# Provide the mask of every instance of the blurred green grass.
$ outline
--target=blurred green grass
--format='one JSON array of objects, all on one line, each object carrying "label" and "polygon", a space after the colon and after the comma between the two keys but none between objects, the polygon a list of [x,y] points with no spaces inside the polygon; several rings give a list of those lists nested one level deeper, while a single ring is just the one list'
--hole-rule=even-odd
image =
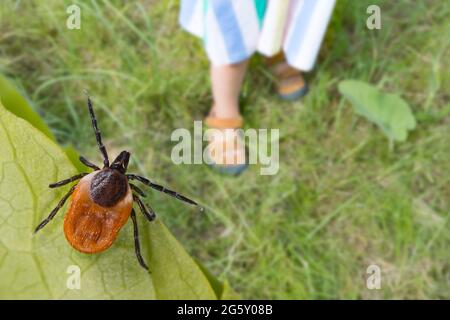
[{"label": "blurred green grass", "polygon": [[[260,176],[256,166],[237,179],[218,176],[202,165],[176,166],[170,161],[170,134],[177,127],[193,127],[193,119],[201,119],[211,104],[207,60],[198,40],[183,32],[177,24],[178,1],[76,1],[82,10],[81,30],[67,30],[66,9],[73,1],[47,1],[8,1],[0,7],[0,71],[13,79],[49,125],[60,142],[74,144],[81,154],[100,162],[81,90],[86,87],[94,98],[101,129],[112,155],[125,148],[132,152],[131,168],[201,201],[208,211],[202,215],[160,194],[151,193],[148,200],[188,250],[216,274],[227,279],[244,298],[312,299],[333,298],[450,298],[449,244],[450,182],[450,152],[449,55],[450,5],[444,1],[338,1],[315,71],[308,75],[311,91],[303,101],[292,103],[280,102],[272,93],[271,80],[259,57],[253,58],[242,96],[242,107],[248,127],[280,129],[280,172],[274,176]],[[337,91],[338,80],[354,78],[374,83],[387,91],[399,93],[409,102],[418,120],[418,126],[405,143],[398,144],[391,153],[385,138],[377,128],[356,115]],[[382,14],[382,30],[376,31],[365,28],[366,9],[369,4],[379,4]],[[382,268],[382,290],[367,290],[366,269],[372,263]]]}]

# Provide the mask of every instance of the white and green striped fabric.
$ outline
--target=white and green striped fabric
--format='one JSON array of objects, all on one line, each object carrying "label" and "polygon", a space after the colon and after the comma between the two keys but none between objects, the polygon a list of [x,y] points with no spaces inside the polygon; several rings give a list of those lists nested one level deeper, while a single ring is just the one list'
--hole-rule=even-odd
[{"label": "white and green striped fabric", "polygon": [[307,71],[313,68],[324,34],[336,0],[181,0],[180,23],[186,30],[203,39],[205,49],[211,62],[216,65],[236,63],[247,59],[257,51],[267,56],[271,56],[283,50],[289,64],[300,70]]}]

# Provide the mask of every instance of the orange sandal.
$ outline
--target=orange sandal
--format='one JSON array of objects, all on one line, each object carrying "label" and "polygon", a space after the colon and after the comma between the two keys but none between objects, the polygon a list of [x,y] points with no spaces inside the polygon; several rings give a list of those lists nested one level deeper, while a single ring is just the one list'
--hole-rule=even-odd
[{"label": "orange sandal", "polygon": [[245,143],[241,128],[243,125],[243,119],[241,118],[224,119],[208,116],[205,120],[206,125],[209,127],[208,134],[208,139],[210,142],[205,153],[206,161],[210,167],[219,172],[230,175],[238,175],[244,171],[247,167]]},{"label": "orange sandal", "polygon": [[295,100],[305,95],[308,91],[308,87],[303,78],[302,73],[298,70],[288,65],[284,58],[284,54],[279,54],[271,58],[268,58],[267,61],[271,71],[277,80],[277,92],[280,97],[284,100],[291,101]]}]

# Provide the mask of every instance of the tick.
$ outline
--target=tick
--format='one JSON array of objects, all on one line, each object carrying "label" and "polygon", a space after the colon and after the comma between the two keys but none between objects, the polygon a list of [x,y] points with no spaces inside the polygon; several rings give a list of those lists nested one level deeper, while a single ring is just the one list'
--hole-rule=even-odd
[{"label": "tick", "polygon": [[148,271],[148,267],[141,254],[137,222],[133,203],[135,202],[144,216],[148,221],[153,221],[156,217],[154,210],[149,206],[145,205],[141,199],[145,194],[141,189],[129,180],[135,180],[145,185],[192,205],[198,205],[196,202],[178,193],[153,182],[146,178],[135,174],[126,173],[130,156],[129,151],[122,151],[110,165],[107,151],[102,141],[91,99],[87,95],[87,104],[98,147],[103,157],[103,169],[97,166],[80,155],[79,159],[82,163],[95,171],[88,173],[81,173],[69,178],[49,185],[50,189],[63,186],[78,180],[62,198],[46,219],[41,222],[35,229],[35,233],[47,225],[64,205],[67,199],[71,197],[70,205],[64,219],[64,232],[67,240],[73,248],[80,252],[91,254],[99,253],[109,248],[114,242],[120,230],[131,216],[134,232],[135,253],[140,265]]}]

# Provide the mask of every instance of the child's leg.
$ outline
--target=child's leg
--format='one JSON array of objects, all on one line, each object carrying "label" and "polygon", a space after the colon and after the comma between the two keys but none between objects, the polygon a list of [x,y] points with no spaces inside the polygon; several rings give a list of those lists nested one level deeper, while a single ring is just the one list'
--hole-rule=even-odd
[{"label": "child's leg", "polygon": [[217,118],[228,119],[240,117],[239,106],[239,95],[248,64],[248,60],[236,64],[216,66],[212,65],[210,71],[211,75],[212,91],[214,102],[210,115]]},{"label": "child's leg", "polygon": [[211,76],[212,90],[214,102],[208,117],[206,119],[206,123],[209,128],[220,129],[211,133],[207,138],[210,142],[208,146],[208,157],[213,168],[227,174],[236,175],[241,173],[246,167],[245,148],[245,144],[242,138],[235,129],[241,128],[243,123],[239,109],[239,95],[247,66],[247,60],[236,64],[216,66],[211,65]]}]

